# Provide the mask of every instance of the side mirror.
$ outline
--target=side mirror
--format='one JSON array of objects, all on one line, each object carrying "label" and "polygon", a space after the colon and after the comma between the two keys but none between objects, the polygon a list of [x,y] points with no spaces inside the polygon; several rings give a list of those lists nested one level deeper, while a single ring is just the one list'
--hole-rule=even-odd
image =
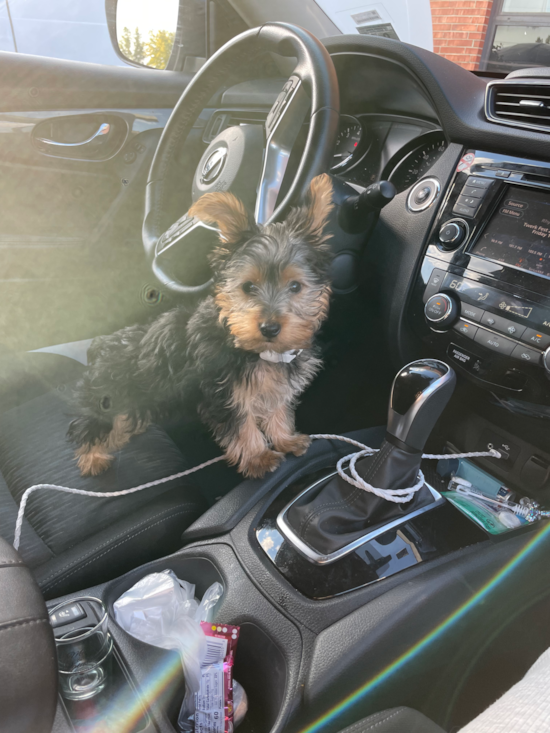
[{"label": "side mirror", "polygon": [[205,10],[206,0],[113,0],[106,0],[106,15],[111,40],[116,54],[131,65],[159,69],[197,71],[206,58]]}]

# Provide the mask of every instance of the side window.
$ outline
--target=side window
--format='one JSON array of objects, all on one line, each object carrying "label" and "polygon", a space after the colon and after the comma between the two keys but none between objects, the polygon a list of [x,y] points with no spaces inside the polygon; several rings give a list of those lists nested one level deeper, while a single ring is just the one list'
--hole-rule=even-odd
[{"label": "side window", "polygon": [[246,29],[246,25],[226,0],[4,0],[0,4],[0,50],[63,59],[119,66],[143,66],[159,69],[185,70],[191,73],[199,69],[206,58],[233,36]]},{"label": "side window", "polygon": [[105,9],[105,0],[5,0],[0,5],[0,50],[63,59],[111,65],[124,65],[123,61],[117,54],[111,43]]}]

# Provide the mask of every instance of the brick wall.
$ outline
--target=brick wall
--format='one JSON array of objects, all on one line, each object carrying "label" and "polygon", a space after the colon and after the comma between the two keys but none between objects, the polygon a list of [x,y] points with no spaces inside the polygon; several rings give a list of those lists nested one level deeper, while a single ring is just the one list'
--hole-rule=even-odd
[{"label": "brick wall", "polygon": [[478,70],[493,0],[430,0],[432,16],[433,38],[433,51],[439,54],[467,69]]}]

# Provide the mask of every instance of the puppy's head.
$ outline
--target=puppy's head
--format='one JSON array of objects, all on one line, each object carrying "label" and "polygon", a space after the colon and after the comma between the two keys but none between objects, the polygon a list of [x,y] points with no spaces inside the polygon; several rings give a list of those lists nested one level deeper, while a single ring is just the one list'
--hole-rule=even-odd
[{"label": "puppy's head", "polygon": [[324,230],[332,208],[332,184],[329,175],[321,175],[312,180],[304,206],[292,210],[284,222],[258,227],[240,201],[230,193],[207,193],[190,208],[190,215],[217,226],[220,231],[220,246],[215,249],[210,258],[214,273],[216,302],[220,312],[220,320],[229,328],[237,347],[258,353],[267,350],[280,352],[308,347],[328,312],[330,289],[328,274],[331,256]]}]

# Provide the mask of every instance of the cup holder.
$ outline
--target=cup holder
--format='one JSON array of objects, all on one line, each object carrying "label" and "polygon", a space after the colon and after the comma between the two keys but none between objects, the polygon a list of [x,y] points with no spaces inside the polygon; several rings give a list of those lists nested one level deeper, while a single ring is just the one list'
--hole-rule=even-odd
[{"label": "cup holder", "polygon": [[[131,637],[117,625],[114,616],[113,604],[121,595],[147,574],[170,569],[180,578],[196,585],[196,598],[201,599],[206,590],[216,581],[225,586],[223,578],[213,563],[205,558],[187,558],[169,557],[135,570],[123,577],[112,582],[107,586],[104,599],[110,614],[111,623],[117,627],[118,635],[123,634],[130,639],[134,654],[150,670],[151,686],[158,687],[158,679],[163,678],[164,689],[155,693],[167,716],[175,727],[184,692],[184,682],[179,655],[175,652],[163,650]],[[248,713],[238,729],[239,733],[253,733],[259,730],[267,732],[272,729],[282,707],[287,680],[287,665],[284,655],[269,635],[259,626],[251,621],[223,616],[223,598],[220,614],[216,620],[229,624],[237,624],[241,628],[235,661],[234,676],[243,686],[248,696]],[[141,683],[142,691],[147,696],[147,684]]]}]

